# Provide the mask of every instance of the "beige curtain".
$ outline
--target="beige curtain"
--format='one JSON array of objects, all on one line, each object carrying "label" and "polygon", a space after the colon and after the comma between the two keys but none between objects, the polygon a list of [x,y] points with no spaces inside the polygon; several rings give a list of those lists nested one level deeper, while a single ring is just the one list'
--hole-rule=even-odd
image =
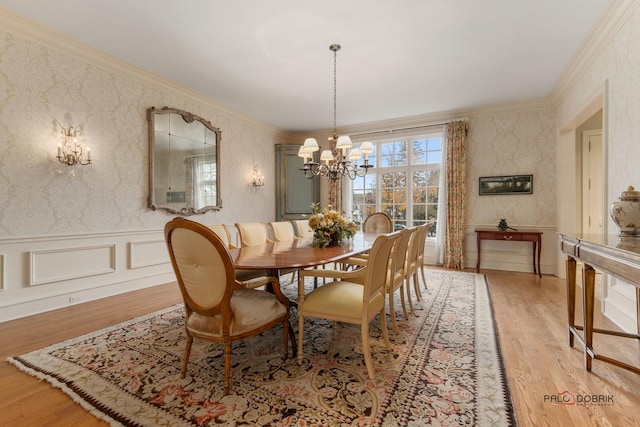
[{"label": "beige curtain", "polygon": [[445,243],[444,266],[447,268],[464,269],[464,242],[466,227],[466,190],[467,186],[466,169],[466,139],[468,131],[468,122],[455,121],[447,124],[446,183],[447,211],[445,233]]}]

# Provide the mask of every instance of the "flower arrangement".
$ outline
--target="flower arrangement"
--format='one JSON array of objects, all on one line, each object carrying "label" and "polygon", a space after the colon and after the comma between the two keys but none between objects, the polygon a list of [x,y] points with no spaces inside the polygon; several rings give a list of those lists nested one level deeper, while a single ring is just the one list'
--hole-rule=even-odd
[{"label": "flower arrangement", "polygon": [[329,204],[326,209],[322,209],[318,204],[312,204],[313,214],[309,219],[308,223],[314,234],[313,246],[323,248],[328,246],[341,244],[344,240],[352,237],[356,232],[358,227],[356,223],[352,221],[348,221]]}]

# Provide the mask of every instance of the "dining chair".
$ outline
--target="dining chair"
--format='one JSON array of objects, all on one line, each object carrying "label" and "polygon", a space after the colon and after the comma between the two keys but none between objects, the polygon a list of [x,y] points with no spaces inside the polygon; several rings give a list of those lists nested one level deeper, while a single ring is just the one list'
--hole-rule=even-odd
[{"label": "dining chair", "polygon": [[[275,242],[289,242],[293,241],[297,239],[294,229],[293,224],[288,221],[278,221],[276,222],[270,222],[269,224],[271,228]],[[291,273],[291,284],[296,278],[296,274],[299,269],[294,268],[290,269],[284,270],[279,271],[279,274],[285,275]]]},{"label": "dining chair", "polygon": [[390,258],[388,273],[386,290],[388,298],[390,315],[393,327],[395,332],[399,332],[396,319],[394,300],[395,293],[399,288],[402,309],[405,319],[409,319],[405,301],[405,271],[407,267],[407,255],[409,243],[413,229],[411,228],[406,228],[399,231],[400,236],[396,241]]},{"label": "dining chair", "polygon": [[[230,231],[228,227],[224,224],[207,225],[207,227],[213,231],[223,242],[227,248],[231,249],[235,249],[237,247],[232,243]],[[245,282],[257,277],[267,276],[269,273],[265,270],[258,270],[236,269],[235,272],[235,278],[241,281],[245,281]]]},{"label": "dining chair", "polygon": [[418,252],[417,266],[420,270],[424,288],[427,289],[427,283],[425,275],[425,265],[424,256],[426,241],[428,235],[431,229],[435,225],[432,223],[426,223],[422,226],[423,228],[421,237],[418,241],[419,245]]},{"label": "dining chair", "polygon": [[419,241],[422,234],[422,226],[411,227],[411,236],[408,247],[405,274],[405,287],[407,298],[411,312],[414,311],[411,295],[411,282],[413,281],[414,289],[416,293],[416,297],[418,301],[421,299],[421,295],[417,280],[418,268],[418,250],[420,246]]},{"label": "dining chair", "polygon": [[362,228],[364,233],[371,233],[378,234],[389,233],[393,231],[393,226],[391,218],[386,214],[382,212],[376,212],[369,215],[365,220]]},{"label": "dining chair", "polygon": [[187,338],[180,378],[185,378],[192,344],[195,338],[221,343],[224,348],[224,394],[229,395],[232,343],[257,335],[277,325],[282,323],[284,339],[283,345],[284,357],[288,357],[289,314],[290,302],[281,292],[276,279],[267,275],[251,281],[272,284],[273,294],[253,289],[255,284],[248,285],[235,279],[235,269],[232,258],[226,245],[210,228],[197,222],[178,217],[165,224],[164,233],[172,265],[185,304],[185,327]]},{"label": "dining chair", "polygon": [[291,241],[297,238],[294,228],[293,224],[289,221],[278,221],[276,222],[270,222],[269,224],[272,230],[275,243],[276,242]]},{"label": "dining chair", "polygon": [[268,233],[265,224],[258,222],[244,222],[242,223],[236,223],[235,226],[239,234],[241,246],[251,246],[262,245],[266,243],[273,243],[268,237]]},{"label": "dining chair", "polygon": [[304,317],[311,317],[356,324],[360,324],[363,355],[368,374],[371,379],[375,378],[371,357],[369,341],[369,324],[378,313],[381,321],[381,332],[387,348],[391,348],[387,332],[385,308],[386,294],[386,281],[389,259],[394,244],[400,236],[400,232],[379,235],[372,245],[367,265],[351,271],[331,270],[300,270],[299,275],[300,287],[304,282],[304,278],[323,276],[334,280],[317,288],[306,295],[300,294],[298,305],[299,328],[298,345],[298,364],[303,361]]},{"label": "dining chair", "polygon": [[304,238],[309,237],[313,235],[313,231],[309,225],[309,223],[307,219],[303,219],[305,220],[294,220],[293,223],[295,224],[297,236],[300,238]]}]

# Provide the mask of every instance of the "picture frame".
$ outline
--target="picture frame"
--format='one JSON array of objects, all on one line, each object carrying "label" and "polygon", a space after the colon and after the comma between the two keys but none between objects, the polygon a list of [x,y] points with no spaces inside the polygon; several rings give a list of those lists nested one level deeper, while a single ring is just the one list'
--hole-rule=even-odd
[{"label": "picture frame", "polygon": [[525,174],[523,175],[509,175],[497,176],[479,177],[479,195],[504,195],[527,194],[532,194],[533,190],[533,175],[529,174]]}]

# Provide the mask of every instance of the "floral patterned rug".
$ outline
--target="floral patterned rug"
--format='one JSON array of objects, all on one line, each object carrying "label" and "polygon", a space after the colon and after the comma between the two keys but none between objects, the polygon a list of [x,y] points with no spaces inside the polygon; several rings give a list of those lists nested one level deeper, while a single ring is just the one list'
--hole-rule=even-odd
[{"label": "floral patterned rug", "polygon": [[[371,323],[372,349],[376,380],[369,379],[363,360],[359,325],[339,324],[334,328],[331,322],[312,319],[305,320],[304,362],[300,365],[291,357],[285,361],[281,355],[282,336],[281,327],[234,345],[232,356],[231,395],[223,396],[223,354],[219,345],[195,339],[186,378],[179,378],[185,340],[182,305],[176,306],[11,359],[18,368],[59,388],[97,417],[115,426],[419,426],[428,425],[503,426],[516,425],[508,387],[506,383],[485,276],[478,274],[427,269],[427,288],[420,303],[414,299],[414,311],[407,322],[398,308],[400,333],[388,330],[394,350],[385,349],[377,319]],[[295,286],[285,286],[284,290],[292,299],[296,294]],[[292,312],[292,326],[297,327],[295,308]]]}]

